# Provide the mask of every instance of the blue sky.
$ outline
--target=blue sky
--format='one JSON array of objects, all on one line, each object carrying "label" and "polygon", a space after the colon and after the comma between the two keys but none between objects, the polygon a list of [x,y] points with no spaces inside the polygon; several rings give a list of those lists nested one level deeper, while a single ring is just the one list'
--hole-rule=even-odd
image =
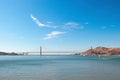
[{"label": "blue sky", "polygon": [[44,51],[45,50],[71,50],[82,51],[87,49],[91,47],[91,46],[95,47],[97,46],[116,47],[120,47],[120,1],[118,0],[0,0],[0,51],[34,51],[39,50],[39,46],[43,46]]}]

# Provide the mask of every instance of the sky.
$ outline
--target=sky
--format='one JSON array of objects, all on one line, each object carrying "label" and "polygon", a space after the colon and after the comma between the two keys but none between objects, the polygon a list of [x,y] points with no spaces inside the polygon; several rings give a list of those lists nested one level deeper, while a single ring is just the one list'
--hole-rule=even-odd
[{"label": "sky", "polygon": [[35,51],[39,51],[39,47],[42,46],[44,51],[49,50],[54,50],[79,51],[83,51],[88,49],[92,46],[94,48],[98,46],[113,47],[120,47],[120,0],[0,0],[0,51],[9,52]]}]

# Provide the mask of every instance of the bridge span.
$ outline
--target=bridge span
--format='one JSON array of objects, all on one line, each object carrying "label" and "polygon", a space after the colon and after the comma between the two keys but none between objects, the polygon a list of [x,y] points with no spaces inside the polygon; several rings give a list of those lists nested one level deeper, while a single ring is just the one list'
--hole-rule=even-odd
[{"label": "bridge span", "polygon": [[44,53],[80,53],[80,51],[44,51],[43,52],[42,47],[40,47],[39,51],[29,51],[21,52],[17,52],[15,53],[26,55],[33,53],[39,53],[41,55]]},{"label": "bridge span", "polygon": [[40,52],[17,52],[15,53],[27,55],[33,53],[39,53],[41,55],[44,53],[79,53],[81,52],[70,51],[72,52],[68,51],[43,51],[42,53]]}]

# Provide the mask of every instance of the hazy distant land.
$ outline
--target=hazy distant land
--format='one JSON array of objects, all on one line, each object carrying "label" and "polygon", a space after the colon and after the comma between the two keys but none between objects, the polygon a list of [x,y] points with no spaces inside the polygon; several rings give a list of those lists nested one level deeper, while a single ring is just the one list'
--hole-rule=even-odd
[{"label": "hazy distant land", "polygon": [[18,54],[13,52],[11,53],[4,52],[0,52],[0,55],[20,55]]}]

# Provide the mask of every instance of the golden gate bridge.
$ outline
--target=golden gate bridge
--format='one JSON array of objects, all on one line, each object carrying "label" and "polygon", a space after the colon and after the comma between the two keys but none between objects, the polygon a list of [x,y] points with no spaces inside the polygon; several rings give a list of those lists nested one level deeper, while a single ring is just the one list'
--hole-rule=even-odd
[{"label": "golden gate bridge", "polygon": [[43,55],[43,53],[76,53],[74,54],[79,53],[81,52],[79,51],[43,51],[41,45],[39,51],[31,51],[19,52],[14,52],[22,55],[27,55],[31,53],[40,53],[38,54]]}]

